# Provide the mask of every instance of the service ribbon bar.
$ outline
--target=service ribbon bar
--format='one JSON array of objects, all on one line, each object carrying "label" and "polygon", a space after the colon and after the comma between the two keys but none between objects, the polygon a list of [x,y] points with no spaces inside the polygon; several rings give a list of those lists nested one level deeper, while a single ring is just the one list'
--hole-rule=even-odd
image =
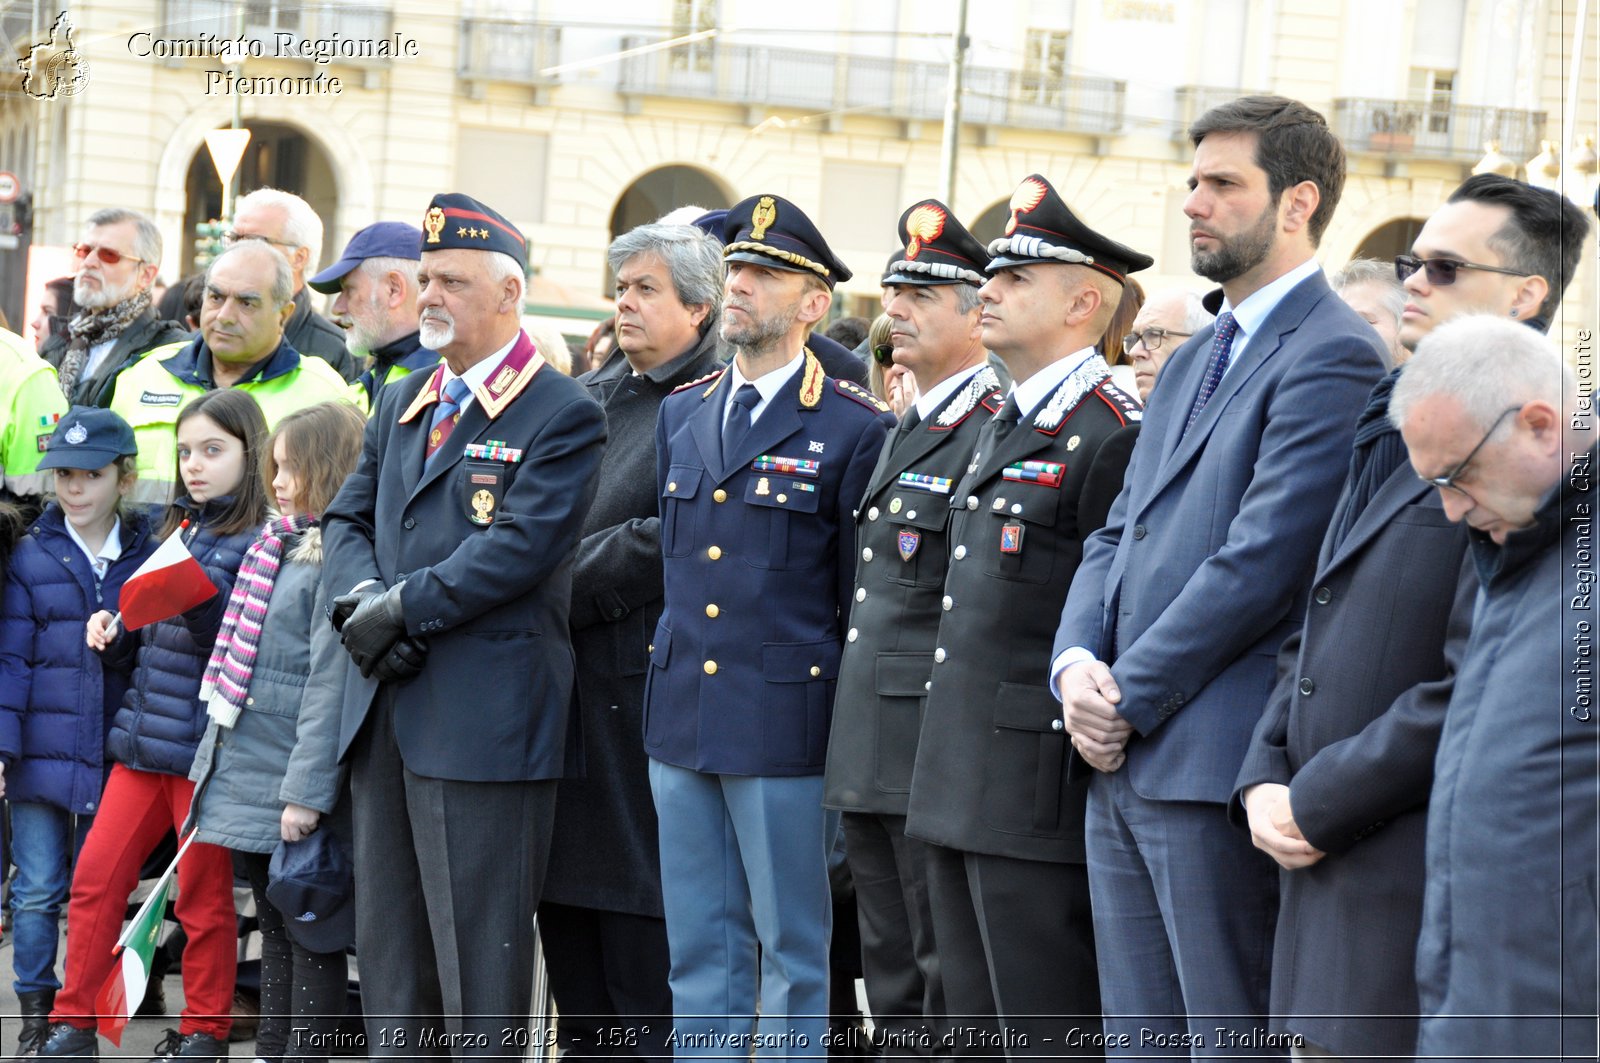
[{"label": "service ribbon bar", "polygon": [[488,440],[481,444],[468,444],[464,449],[464,456],[471,459],[492,460],[508,463],[519,463],[522,459],[523,453],[522,449],[508,447],[504,441]]},{"label": "service ribbon bar", "polygon": [[942,495],[948,495],[952,489],[953,479],[949,478],[911,472],[902,472],[898,479],[898,487],[917,490]]},{"label": "service ribbon bar", "polygon": [[1004,481],[1037,483],[1050,487],[1059,487],[1063,477],[1064,467],[1061,463],[1030,461],[1026,461],[1013,464],[1002,471]]},{"label": "service ribbon bar", "polygon": [[820,461],[769,455],[761,455],[752,462],[752,470],[763,472],[775,472],[785,475],[796,475],[815,478],[820,475]]}]

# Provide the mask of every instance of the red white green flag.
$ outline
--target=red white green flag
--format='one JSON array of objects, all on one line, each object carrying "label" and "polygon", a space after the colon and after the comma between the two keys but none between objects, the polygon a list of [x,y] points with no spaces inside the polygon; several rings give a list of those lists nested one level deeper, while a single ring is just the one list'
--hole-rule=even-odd
[{"label": "red white green flag", "polygon": [[175,870],[194,837],[191,833],[114,948],[114,966],[96,998],[97,1025],[100,1034],[119,1047],[123,1031],[143,1000]]},{"label": "red white green flag", "polygon": [[177,615],[208,600],[218,591],[182,540],[185,525],[168,536],[125,582],[120,592],[120,621],[130,631]]}]

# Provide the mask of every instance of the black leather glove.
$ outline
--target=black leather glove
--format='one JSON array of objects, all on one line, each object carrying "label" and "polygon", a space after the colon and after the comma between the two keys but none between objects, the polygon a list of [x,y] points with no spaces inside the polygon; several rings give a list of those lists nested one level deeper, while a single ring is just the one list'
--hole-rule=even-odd
[{"label": "black leather glove", "polygon": [[384,591],[362,597],[340,630],[345,648],[364,677],[371,677],[379,664],[406,632],[400,597],[401,583]]},{"label": "black leather glove", "polygon": [[373,674],[380,682],[403,682],[416,677],[422,671],[429,649],[427,638],[419,636],[415,638],[403,637],[397,641],[387,654],[376,664]]},{"label": "black leather glove", "polygon": [[330,621],[335,631],[342,632],[345,623],[364,599],[382,593],[384,588],[381,583],[372,582],[353,591],[333,599],[330,610]]}]

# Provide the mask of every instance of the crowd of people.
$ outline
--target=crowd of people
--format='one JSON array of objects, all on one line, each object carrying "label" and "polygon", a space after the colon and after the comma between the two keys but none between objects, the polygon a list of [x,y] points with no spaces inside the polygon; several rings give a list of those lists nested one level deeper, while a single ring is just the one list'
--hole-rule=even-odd
[{"label": "crowd of people", "polygon": [[[48,293],[38,350],[0,331],[6,579],[0,606],[0,790],[8,805],[14,978],[23,1020],[15,1058],[93,1057],[128,900],[162,838],[176,831],[184,1009],[155,1059],[226,1057],[237,966],[234,881],[249,885],[261,931],[260,1060],[324,1059],[338,1046],[353,946],[369,1056],[539,1055],[526,1021],[542,951],[566,1057],[1594,1058],[1599,1017],[1598,737],[1592,709],[1594,422],[1585,347],[1571,363],[1546,335],[1590,226],[1563,197],[1495,174],[1468,178],[1390,264],[1356,260],[1327,277],[1315,255],[1345,185],[1345,151],[1320,114],[1291,99],[1257,95],[1215,106],[1190,128],[1189,263],[1215,290],[1140,288],[1152,258],[1089,224],[1040,173],[1021,179],[1002,235],[985,246],[936,198],[906,207],[881,278],[883,316],[822,334],[846,266],[801,206],[764,192],[718,212],[689,207],[618,236],[608,250],[617,310],[579,353],[523,330],[528,239],[492,206],[459,192],[435,195],[415,224],[375,221],[318,273],[322,223],[297,195],[265,188],[242,198],[222,255],[156,307],[160,233],[137,211],[108,207],[87,219],[71,284]],[[182,541],[216,592],[128,629],[118,597],[162,543]],[[313,311],[307,289],[333,296],[331,322]],[[873,1030],[855,1010],[860,973]]]}]

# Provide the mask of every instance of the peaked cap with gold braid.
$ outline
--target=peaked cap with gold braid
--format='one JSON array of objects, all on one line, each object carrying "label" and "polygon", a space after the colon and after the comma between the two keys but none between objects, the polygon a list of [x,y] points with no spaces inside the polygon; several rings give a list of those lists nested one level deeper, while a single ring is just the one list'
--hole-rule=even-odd
[{"label": "peaked cap with gold braid", "polygon": [[838,282],[850,280],[852,273],[833,253],[816,227],[800,208],[779,196],[763,194],[747,198],[729,209],[723,222],[724,258],[730,262],[745,262],[793,272],[810,272],[820,277],[831,290]]}]

